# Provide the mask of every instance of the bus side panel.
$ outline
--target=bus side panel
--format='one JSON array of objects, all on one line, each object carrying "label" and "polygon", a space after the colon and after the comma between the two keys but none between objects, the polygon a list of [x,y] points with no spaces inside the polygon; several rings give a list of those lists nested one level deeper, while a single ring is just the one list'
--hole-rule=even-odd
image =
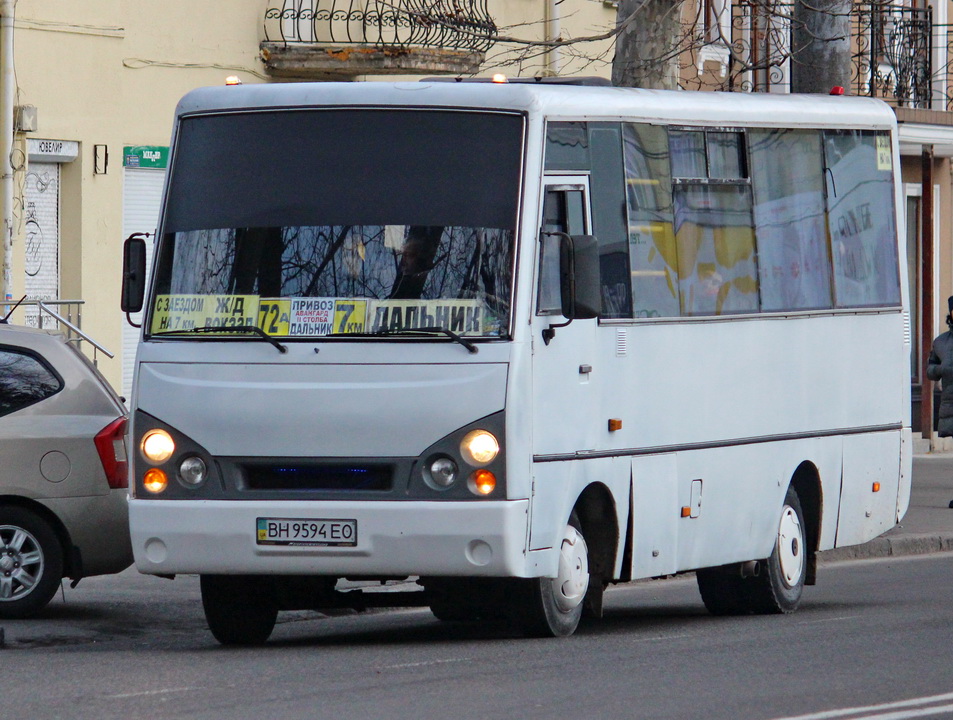
[{"label": "bus side panel", "polygon": [[[636,508],[634,517],[654,515],[674,519],[677,554],[676,570],[682,571],[768,557],[776,538],[777,525],[786,492],[799,466],[806,461],[815,470],[821,484],[820,545],[830,547],[836,531],[837,507],[841,478],[841,438],[834,437],[720,448],[712,450],[678,453],[675,496],[669,500],[669,507]],[[660,519],[649,522],[634,522],[633,565],[635,577],[655,576],[664,564],[652,565],[651,535],[658,532]],[[682,517],[681,508],[687,508],[688,514]]]},{"label": "bus side panel", "polygon": [[534,485],[530,539],[530,550],[536,550],[557,547],[568,519],[576,503],[587,487],[595,484],[607,489],[612,499],[612,516],[602,518],[602,522],[615,522],[618,534],[614,567],[618,567],[624,543],[629,509],[630,473],[630,458],[624,457],[607,458],[536,463],[534,467]]},{"label": "bus side panel", "polygon": [[865,542],[889,530],[896,524],[898,511],[897,503],[899,486],[898,459],[900,455],[901,437],[899,432],[844,437],[844,478],[842,487],[836,546],[852,545]]},{"label": "bus side panel", "polygon": [[633,539],[631,577],[654,577],[674,573],[678,567],[677,553],[680,510],[678,493],[677,458],[675,453],[632,458],[632,517]]}]

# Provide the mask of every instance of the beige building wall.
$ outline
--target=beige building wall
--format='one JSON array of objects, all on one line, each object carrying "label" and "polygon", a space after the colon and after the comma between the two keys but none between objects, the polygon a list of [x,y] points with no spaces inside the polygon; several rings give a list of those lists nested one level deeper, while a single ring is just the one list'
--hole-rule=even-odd
[{"label": "beige building wall", "polygon": [[[15,38],[16,104],[36,106],[37,131],[17,134],[17,195],[13,257],[14,297],[23,295],[25,270],[23,189],[28,168],[27,139],[67,140],[79,144],[76,160],[60,165],[60,298],[83,299],[83,330],[118,356],[111,361],[100,356],[100,367],[117,388],[121,386],[124,315],[119,310],[123,229],[123,146],[168,146],[175,105],[181,96],[195,87],[221,84],[227,75],[237,75],[246,83],[270,81],[259,55],[266,8],[281,0],[231,0],[227,4],[172,0],[160,3],[137,0],[19,0],[16,4]],[[558,4],[553,0],[491,0],[489,10],[504,37],[533,41],[551,39],[556,32],[565,39],[599,36],[615,26],[616,9],[602,0],[575,0]],[[489,50],[482,74],[502,71],[512,75],[580,74],[610,76],[613,42],[608,39],[561,49],[557,54],[525,43],[500,43]],[[948,161],[937,175],[941,190],[936,207],[939,215],[940,298],[953,292],[953,262],[949,210],[952,200]],[[94,148],[98,145],[108,149],[109,164],[106,173],[95,173]]]},{"label": "beige building wall", "polygon": [[[120,309],[124,145],[168,145],[175,104],[184,93],[198,86],[221,83],[227,74],[240,74],[249,82],[265,79],[257,56],[263,4],[255,0],[230,2],[226,13],[221,5],[174,0],[161,3],[117,0],[20,0],[16,5],[14,48],[18,105],[33,105],[37,111],[37,130],[18,134],[19,157],[23,160],[17,175],[13,264],[15,298],[24,294],[25,272],[24,182],[31,167],[26,155],[27,139],[64,140],[79,143],[77,159],[60,165],[60,298],[83,300],[82,329],[117,356],[112,361],[99,354],[99,366],[116,388],[120,386],[123,315]],[[106,173],[94,173],[94,147],[104,145],[108,154]]]},{"label": "beige building wall", "polygon": [[[38,123],[34,132],[17,133],[18,163],[13,254],[14,298],[25,293],[25,237],[23,197],[25,179],[31,168],[27,156],[28,139],[63,140],[78,143],[77,159],[60,165],[60,299],[83,299],[82,328],[117,357],[111,360],[99,354],[99,367],[115,387],[121,387],[124,316],[119,309],[123,231],[123,146],[167,146],[178,98],[193,88],[222,83],[227,75],[237,75],[246,83],[269,81],[259,55],[265,9],[276,0],[231,0],[227,4],[172,0],[160,3],[135,0],[19,0],[16,5],[15,34],[16,105],[34,105]],[[531,40],[546,40],[554,26],[547,22],[556,7],[563,38],[602,34],[615,22],[615,9],[599,0],[557,4],[546,0],[491,1],[490,12],[505,35]],[[490,49],[485,70],[528,75],[556,73],[554,55],[513,43]],[[558,62],[560,75],[579,72],[609,76],[611,40],[587,46],[584,52],[561,51]],[[105,173],[94,173],[94,146],[106,146],[109,165]]]}]

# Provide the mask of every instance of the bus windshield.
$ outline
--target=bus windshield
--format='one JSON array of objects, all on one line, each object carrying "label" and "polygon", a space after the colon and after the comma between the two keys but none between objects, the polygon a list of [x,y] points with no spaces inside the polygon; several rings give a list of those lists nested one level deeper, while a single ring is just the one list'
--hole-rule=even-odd
[{"label": "bus windshield", "polygon": [[508,335],[524,119],[516,114],[437,111],[371,110],[306,110],[208,115],[185,118],[180,125],[169,185],[163,236],[158,252],[150,330],[153,335],[202,328],[258,327],[273,336],[301,338],[439,328],[466,336],[503,337]]}]

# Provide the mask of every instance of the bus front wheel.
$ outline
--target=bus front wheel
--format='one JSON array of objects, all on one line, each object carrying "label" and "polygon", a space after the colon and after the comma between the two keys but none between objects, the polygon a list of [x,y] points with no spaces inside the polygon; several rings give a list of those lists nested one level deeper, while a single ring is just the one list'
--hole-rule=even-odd
[{"label": "bus front wheel", "polygon": [[802,596],[807,566],[807,549],[804,517],[797,492],[792,488],[788,488],[778,523],[775,543],[771,555],[757,563],[734,564],[720,567],[700,569],[696,573],[697,584],[705,606],[714,615],[726,615],[788,613],[797,609]]},{"label": "bus front wheel", "polygon": [[520,603],[516,610],[517,619],[525,634],[536,637],[559,637],[571,635],[577,628],[583,612],[583,602],[590,582],[588,548],[577,517],[574,512],[564,530],[560,546],[559,564],[556,578],[540,578],[524,581],[523,592],[515,594],[514,601]]},{"label": "bus front wheel", "polygon": [[268,639],[276,622],[278,607],[274,583],[264,578],[251,576],[201,575],[200,582],[203,608],[209,629],[217,641],[224,645],[261,645]]}]

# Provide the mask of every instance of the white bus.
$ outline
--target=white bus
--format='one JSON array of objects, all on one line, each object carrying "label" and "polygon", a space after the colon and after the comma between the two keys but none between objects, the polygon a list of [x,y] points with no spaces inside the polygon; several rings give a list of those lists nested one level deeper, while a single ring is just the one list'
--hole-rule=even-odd
[{"label": "white bus", "polygon": [[[869,540],[895,526],[908,506],[911,471],[907,275],[899,245],[900,172],[895,118],[886,104],[862,98],[647,91],[573,84],[430,82],[415,83],[277,84],[199,89],[179,102],[151,278],[145,283],[143,241],[127,241],[123,308],[145,307],[132,399],[130,521],[137,568],[152,575],[199,574],[208,627],[222,644],[262,643],[283,609],[428,605],[441,620],[506,618],[528,635],[570,635],[584,612],[600,616],[604,590],[612,583],[695,571],[703,603],[716,614],[791,612],[814,579],[817,552]],[[401,593],[341,589],[340,579],[409,579]]]}]

